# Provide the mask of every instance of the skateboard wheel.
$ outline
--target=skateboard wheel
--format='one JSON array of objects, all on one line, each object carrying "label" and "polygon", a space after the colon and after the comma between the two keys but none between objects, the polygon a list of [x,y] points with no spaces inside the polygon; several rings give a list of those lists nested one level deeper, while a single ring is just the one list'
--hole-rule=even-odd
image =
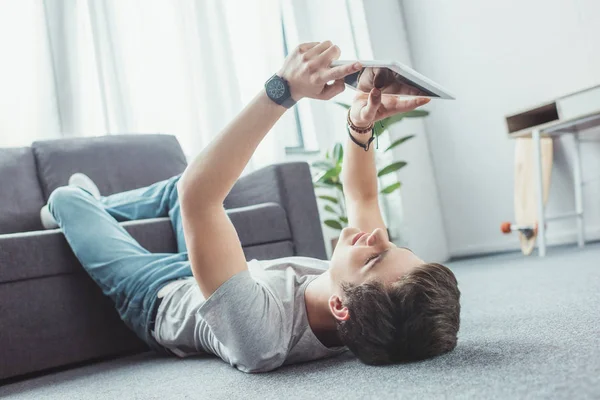
[{"label": "skateboard wheel", "polygon": [[533,229],[529,228],[519,231],[525,236],[525,238],[528,240],[536,236],[537,235],[537,231]]},{"label": "skateboard wheel", "polygon": [[501,231],[506,234],[511,233],[511,223],[509,222],[503,222],[501,225]]}]

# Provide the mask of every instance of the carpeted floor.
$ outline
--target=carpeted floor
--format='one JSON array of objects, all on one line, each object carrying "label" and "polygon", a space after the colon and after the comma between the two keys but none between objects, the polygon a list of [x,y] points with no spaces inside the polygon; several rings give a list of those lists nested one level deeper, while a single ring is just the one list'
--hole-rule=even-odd
[{"label": "carpeted floor", "polygon": [[564,399],[600,399],[600,245],[596,244],[581,250],[570,248],[552,249],[546,259],[510,254],[450,263],[458,278],[463,295],[462,325],[457,349],[450,354],[424,362],[384,367],[366,367],[347,354],[335,359],[283,368],[268,374],[246,375],[213,358],[179,360],[163,358],[147,354],[101,363],[12,384],[0,388],[0,396],[12,399],[225,399],[250,398],[271,399],[319,398],[327,399],[382,398],[477,398],[526,399],[541,398]]}]

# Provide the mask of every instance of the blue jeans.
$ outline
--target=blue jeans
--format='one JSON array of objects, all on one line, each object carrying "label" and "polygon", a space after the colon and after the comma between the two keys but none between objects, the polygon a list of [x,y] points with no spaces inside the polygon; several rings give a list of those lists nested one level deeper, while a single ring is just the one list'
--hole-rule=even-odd
[{"label": "blue jeans", "polygon": [[[158,298],[156,293],[168,282],[192,275],[186,249],[176,186],[179,176],[150,186],[97,199],[86,191],[77,187],[62,187],[55,190],[49,198],[49,209],[57,221],[74,253],[87,272],[107,296],[111,298],[123,321],[143,340],[156,350],[164,350],[155,340],[150,331]],[[176,235],[179,254],[153,254],[142,247],[119,225],[118,221],[154,218],[169,216]]]}]

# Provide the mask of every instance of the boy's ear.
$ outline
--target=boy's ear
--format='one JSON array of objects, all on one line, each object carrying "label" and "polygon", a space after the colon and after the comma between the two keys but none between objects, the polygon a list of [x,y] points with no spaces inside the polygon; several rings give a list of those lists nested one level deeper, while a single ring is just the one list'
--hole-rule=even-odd
[{"label": "boy's ear", "polygon": [[348,320],[350,316],[348,308],[344,306],[342,302],[340,297],[336,295],[332,295],[329,300],[329,308],[332,314],[336,320],[340,321],[344,321]]}]

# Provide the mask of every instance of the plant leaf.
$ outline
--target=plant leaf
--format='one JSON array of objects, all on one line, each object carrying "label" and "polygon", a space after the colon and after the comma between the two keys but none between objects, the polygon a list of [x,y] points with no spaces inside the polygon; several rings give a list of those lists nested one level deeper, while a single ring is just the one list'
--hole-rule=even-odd
[{"label": "plant leaf", "polygon": [[313,183],[313,187],[320,188],[332,190],[336,189],[341,191],[343,194],[343,185],[339,182],[334,182],[329,179],[323,182],[319,182],[315,180]]},{"label": "plant leaf", "polygon": [[338,164],[342,161],[343,157],[343,148],[341,144],[339,142],[335,144],[333,151],[333,157],[334,161]]},{"label": "plant leaf", "polygon": [[405,115],[406,114],[402,113],[400,114],[394,115],[383,120],[382,121],[384,124],[386,128],[399,122],[403,119],[404,119]]},{"label": "plant leaf", "polygon": [[379,136],[384,132],[385,132],[387,126],[386,124],[386,120],[390,118],[389,117],[387,118],[382,120],[375,123],[373,128],[373,132],[375,136]]},{"label": "plant leaf", "polygon": [[402,113],[388,117],[380,121],[383,125],[380,133],[378,133],[377,123],[374,130],[377,136],[391,126],[401,121],[405,118],[419,118],[424,117],[429,115],[429,112],[424,110],[415,110],[403,113]]},{"label": "plant leaf", "polygon": [[384,123],[386,127],[388,127],[392,125],[401,121],[402,119],[407,118],[418,118],[425,117],[429,115],[429,112],[424,110],[414,110],[407,112],[398,114],[384,119]]},{"label": "plant leaf", "polygon": [[325,219],[324,224],[334,229],[341,230],[343,229],[341,224],[336,220],[326,220]]},{"label": "plant leaf", "polygon": [[425,110],[414,110],[401,114],[402,115],[406,118],[418,118],[425,117],[429,115],[429,112]]},{"label": "plant leaf", "polygon": [[312,166],[319,169],[325,169],[327,170],[333,168],[334,166],[331,162],[327,161],[316,161],[312,163]]},{"label": "plant leaf", "polygon": [[402,168],[407,165],[407,162],[402,161],[398,161],[398,162],[393,163],[385,167],[378,172],[377,176],[380,177],[398,170]]},{"label": "plant leaf", "polygon": [[341,172],[341,166],[337,166],[324,171],[323,171],[317,175],[314,179],[315,182],[326,183],[332,183],[332,184],[339,180],[339,175]]},{"label": "plant leaf", "polygon": [[381,194],[389,194],[393,192],[401,187],[401,183],[400,182],[396,182],[396,183],[390,185],[380,191]]},{"label": "plant leaf", "polygon": [[390,145],[389,147],[384,150],[384,152],[386,152],[403,143],[415,137],[415,135],[410,135],[402,138],[398,139],[391,144]]},{"label": "plant leaf", "polygon": [[343,216],[339,216],[340,221],[347,224],[348,223],[348,219],[347,218]]},{"label": "plant leaf", "polygon": [[324,171],[322,172],[320,172],[313,177],[313,183],[315,187],[329,187],[329,185],[325,183],[320,181],[320,180],[324,173]]},{"label": "plant leaf", "polygon": [[335,204],[338,204],[338,199],[334,198],[336,197],[324,195],[321,195],[317,198],[331,202]]},{"label": "plant leaf", "polygon": [[329,212],[334,214],[337,215],[339,214],[334,208],[329,205],[325,205],[324,209]]},{"label": "plant leaf", "polygon": [[340,106],[346,108],[344,109],[348,109],[352,106],[350,105],[345,103],[339,102],[335,101],[337,102],[333,102],[336,104]]}]

